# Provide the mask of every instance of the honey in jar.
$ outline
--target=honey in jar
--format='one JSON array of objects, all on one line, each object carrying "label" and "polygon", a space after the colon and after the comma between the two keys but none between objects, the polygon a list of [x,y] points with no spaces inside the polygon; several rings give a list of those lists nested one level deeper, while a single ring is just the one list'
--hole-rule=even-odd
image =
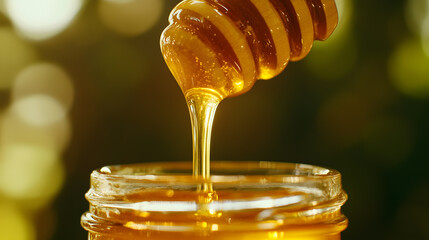
[{"label": "honey in jar", "polygon": [[338,20],[335,0],[184,0],[170,14],[170,24],[163,33],[161,39],[161,49],[166,62],[186,97],[190,113],[193,132],[193,163],[161,163],[113,166],[94,171],[91,177],[91,190],[86,194],[91,209],[82,216],[82,225],[89,233],[89,240],[169,239],[264,240],[272,239],[297,240],[331,240],[340,239],[340,234],[347,226],[347,220],[341,212],[341,207],[347,199],[341,185],[341,176],[337,171],[309,165],[271,162],[210,162],[210,138],[213,119],[218,104],[225,98],[240,95],[250,90],[256,80],[272,78],[284,70],[289,61],[297,61],[306,56],[315,40],[326,40],[335,28]]},{"label": "honey in jar", "polygon": [[[341,185],[341,176],[337,171],[320,167],[298,164],[267,162],[220,162],[214,161],[211,167],[213,172],[209,181],[192,177],[192,162],[155,163],[104,167],[91,173],[91,188],[86,196],[90,204],[90,210],[82,216],[82,225],[89,233],[89,240],[141,240],[145,239],[158,240],[184,239],[193,240],[203,239],[220,240],[269,240],[273,239],[290,240],[340,240],[340,233],[347,227],[347,220],[341,212],[341,207],[347,199]],[[200,185],[210,184],[212,188],[212,195],[199,191]]]}]

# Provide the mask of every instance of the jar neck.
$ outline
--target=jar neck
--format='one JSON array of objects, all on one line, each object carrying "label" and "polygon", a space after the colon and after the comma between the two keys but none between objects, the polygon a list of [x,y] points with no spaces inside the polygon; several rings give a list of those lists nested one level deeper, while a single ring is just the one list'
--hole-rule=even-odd
[{"label": "jar neck", "polygon": [[91,173],[91,188],[86,196],[90,204],[90,211],[87,215],[87,219],[94,219],[98,221],[113,222],[123,227],[136,230],[140,229],[164,231],[179,230],[194,232],[268,230],[279,229],[289,226],[305,226],[326,225],[326,223],[343,222],[345,229],[346,221],[340,210],[347,197],[341,187],[341,176],[337,171],[309,165],[265,162],[212,162],[212,176],[209,181],[194,178],[190,175],[192,168],[191,163],[159,163],[104,167]]}]

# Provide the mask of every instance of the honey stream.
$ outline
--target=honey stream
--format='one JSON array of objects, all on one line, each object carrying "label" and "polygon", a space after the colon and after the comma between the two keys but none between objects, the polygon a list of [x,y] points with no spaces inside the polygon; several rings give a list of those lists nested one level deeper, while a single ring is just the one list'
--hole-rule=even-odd
[{"label": "honey stream", "polygon": [[[255,82],[260,79],[270,79],[282,72],[289,61],[297,61],[305,57],[312,47],[314,40],[324,40],[329,37],[337,25],[338,15],[334,0],[185,0],[178,4],[171,13],[169,18],[170,24],[164,31],[161,38],[161,50],[168,66],[185,95],[190,113],[193,133],[193,174],[196,178],[210,181],[210,143],[211,131],[216,108],[222,99],[239,95],[244,93],[251,89]],[[208,182],[199,188],[206,194],[213,190]]]}]

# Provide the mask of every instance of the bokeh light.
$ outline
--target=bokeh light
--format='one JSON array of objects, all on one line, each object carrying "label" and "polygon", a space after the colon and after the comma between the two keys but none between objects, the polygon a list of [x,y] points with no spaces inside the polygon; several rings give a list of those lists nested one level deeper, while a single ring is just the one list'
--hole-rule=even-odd
[{"label": "bokeh light", "polygon": [[71,80],[68,76],[59,66],[48,63],[37,63],[26,68],[19,73],[13,86],[12,93],[12,104],[11,109],[23,120],[29,124],[37,126],[45,126],[57,123],[64,119],[73,102],[74,90]]},{"label": "bokeh light", "polygon": [[59,160],[59,156],[54,150],[34,145],[25,145],[8,145],[2,147],[0,155],[0,191],[6,196],[10,198],[25,200],[32,200],[30,205],[50,200],[57,192],[62,184],[64,176],[63,166]]},{"label": "bokeh light", "polygon": [[14,112],[9,109],[0,118],[0,142],[2,146],[21,144],[39,146],[50,149],[54,149],[58,152],[62,152],[69,142],[71,135],[71,128],[69,118],[63,118],[62,120],[50,125],[41,127],[29,124]]},{"label": "bokeh light", "polygon": [[36,239],[34,227],[27,217],[14,205],[3,202],[0,201],[0,210],[1,214],[0,221],[0,239],[9,240],[34,240]]},{"label": "bokeh light", "polygon": [[53,124],[60,121],[65,118],[66,114],[65,110],[61,104],[53,98],[49,96],[41,94],[38,94],[23,98],[18,101],[14,102],[12,106],[12,110],[18,114],[23,120],[29,124],[37,126],[44,126]]},{"label": "bokeh light", "polygon": [[17,76],[11,92],[11,104],[1,117],[0,122],[0,195],[23,202],[26,208],[32,208],[37,209],[47,204],[57,193],[61,187],[65,176],[61,159],[61,155],[70,138],[71,130],[67,114],[73,102],[74,91],[72,82],[68,76],[59,66],[48,63],[37,63],[24,68]]},{"label": "bokeh light", "polygon": [[36,60],[37,55],[34,49],[27,43],[18,37],[13,31],[10,27],[0,27],[0,90],[9,88],[17,72],[24,67]]},{"label": "bokeh light", "polygon": [[408,26],[413,32],[417,34],[421,34],[425,29],[425,25],[429,18],[429,0],[408,0],[407,2],[406,13],[406,19]]},{"label": "bokeh light", "polygon": [[426,20],[423,26],[423,29],[421,39],[423,48],[427,56],[429,57],[429,15],[428,13],[428,18],[426,18]]},{"label": "bokeh light", "polygon": [[74,88],[71,80],[67,73],[57,65],[50,63],[36,63],[22,70],[18,75],[13,85],[12,94],[12,101],[18,101],[22,98],[26,98],[32,95],[39,94],[43,94],[49,96],[61,104],[65,110],[68,110],[72,105],[74,94]]},{"label": "bokeh light", "polygon": [[82,6],[84,0],[63,0],[59,1],[55,0],[5,0],[6,9],[8,14],[17,30],[26,37],[36,40],[43,40],[54,36],[61,32],[70,24],[77,14]]},{"label": "bokeh light", "polygon": [[399,45],[391,58],[389,66],[389,72],[394,85],[398,91],[406,95],[419,98],[425,98],[429,97],[429,56],[425,54],[419,41],[409,40]]},{"label": "bokeh light", "polygon": [[4,0],[0,0],[0,13],[4,11],[5,6],[4,5]]},{"label": "bokeh light", "polygon": [[429,0],[428,0],[427,4],[427,8],[426,15],[425,19],[424,19],[422,24],[421,39],[424,51],[429,58]]},{"label": "bokeh light", "polygon": [[429,58],[429,0],[408,0],[407,4],[406,13],[406,18],[408,26],[415,34],[420,36],[423,48],[423,49]]},{"label": "bokeh light", "polygon": [[107,27],[120,34],[131,36],[142,34],[151,28],[160,18],[164,4],[164,0],[99,0],[98,11],[101,20]]}]

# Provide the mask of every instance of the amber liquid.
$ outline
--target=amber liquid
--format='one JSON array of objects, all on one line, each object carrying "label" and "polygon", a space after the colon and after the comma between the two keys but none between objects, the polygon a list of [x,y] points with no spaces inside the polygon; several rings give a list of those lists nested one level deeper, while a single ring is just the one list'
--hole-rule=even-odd
[{"label": "amber liquid", "polygon": [[[98,221],[99,229],[97,234],[90,233],[90,240],[126,240],[143,239],[162,240],[181,239],[196,240],[201,239],[224,240],[267,240],[271,239],[294,240],[340,240],[340,234],[347,226],[347,220],[339,210],[315,216],[299,216],[304,212],[311,209],[307,207],[295,212],[291,210],[275,210],[277,215],[281,214],[291,217],[278,220],[273,218],[266,220],[260,220],[263,210],[255,210],[214,212],[210,215],[188,212],[167,213],[159,212],[145,212],[133,210],[107,211],[109,212],[97,211],[98,216],[109,220],[109,222]],[[195,191],[151,190],[147,189],[127,196],[125,200],[131,202],[150,202],[175,200],[173,201],[194,202],[199,201],[200,195]],[[246,193],[229,190],[221,190],[217,192],[219,201],[225,200],[244,199],[254,198],[259,199],[266,197],[272,198],[288,196],[287,191],[281,190],[254,191]],[[296,196],[298,192],[290,192],[289,194]]]},{"label": "amber liquid", "polygon": [[[159,201],[165,198],[192,200],[200,205],[198,212],[170,214],[154,213],[134,211],[122,212],[117,215],[111,211],[107,217],[123,223],[109,228],[110,236],[92,234],[91,239],[107,240],[130,239],[176,239],[259,240],[271,239],[306,240],[315,240],[340,239],[340,232],[345,229],[347,223],[339,211],[315,217],[295,216],[288,222],[271,220],[262,222],[258,218],[259,212],[246,211],[228,212],[214,212],[207,207],[211,202],[235,193],[231,192],[214,191],[210,182],[210,139],[213,120],[217,106],[222,99],[242,94],[249,90],[258,79],[269,79],[280,73],[286,66],[288,62],[300,60],[307,55],[315,39],[324,40],[332,33],[337,23],[337,12],[334,0],[185,0],[174,9],[170,16],[170,24],[161,37],[161,48],[167,64],[185,95],[190,112],[193,132],[193,174],[196,179],[205,181],[193,192],[175,192],[167,191],[141,192],[129,197],[131,201]],[[261,191],[266,195],[274,195],[278,193]],[[231,224],[235,229],[222,229]],[[187,227],[191,227],[191,231],[182,231]],[[254,192],[255,197],[260,193]]]}]

